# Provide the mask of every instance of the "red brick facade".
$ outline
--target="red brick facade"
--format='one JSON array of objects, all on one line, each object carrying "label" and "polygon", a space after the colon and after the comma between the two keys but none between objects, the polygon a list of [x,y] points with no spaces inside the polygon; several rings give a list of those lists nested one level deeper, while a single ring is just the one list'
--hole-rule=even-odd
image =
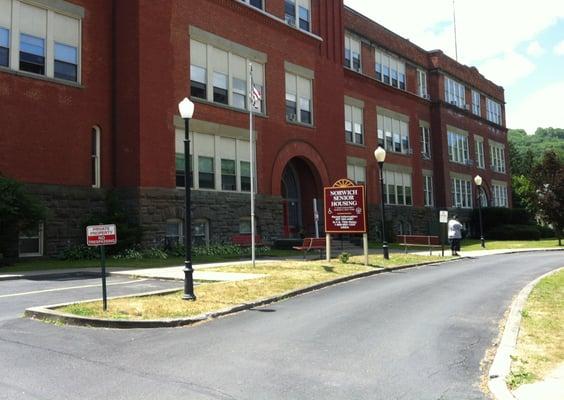
[{"label": "red brick facade", "polygon": [[[268,55],[265,71],[266,115],[256,116],[258,189],[261,196],[282,196],[282,174],[291,159],[300,159],[309,170],[301,173],[312,177],[313,182],[302,182],[303,219],[311,219],[308,203],[313,197],[321,198],[322,188],[347,175],[347,156],[366,160],[366,182],[369,204],[380,204],[380,194],[376,179],[377,167],[372,153],[377,146],[377,106],[409,117],[409,132],[412,154],[389,153],[386,163],[409,167],[412,171],[413,207],[424,208],[422,169],[433,171],[435,207],[452,207],[449,174],[455,172],[473,176],[480,173],[488,185],[492,179],[509,183],[509,173],[494,173],[486,160],[486,169],[449,162],[446,125],[468,131],[470,159],[474,159],[474,134],[484,137],[485,159],[489,160],[488,138],[504,144],[506,158],[508,152],[505,126],[503,89],[483,77],[476,69],[459,64],[439,51],[427,52],[343,5],[341,0],[311,0],[311,34],[284,24],[284,0],[267,0],[264,12],[237,0],[128,0],[124,1],[72,0],[68,2],[84,8],[81,38],[81,79],[79,84],[66,84],[0,67],[0,172],[27,183],[90,188],[91,184],[90,133],[93,125],[101,129],[101,185],[103,189],[175,189],[175,128],[173,122],[178,113],[176,104],[190,92],[190,26]],[[313,71],[313,125],[307,126],[287,122],[285,111],[285,61]],[[394,54],[405,62],[406,91],[395,88],[375,80],[374,55],[375,46]],[[196,105],[194,119],[248,130],[249,113],[193,98]],[[471,105],[471,87],[482,93],[482,117],[446,103],[444,99],[444,73],[466,85],[466,103]],[[346,144],[344,134],[344,95],[363,101],[364,146]],[[343,67],[344,41],[345,31],[362,40],[362,74]],[[433,159],[425,161],[420,155],[419,120],[430,122]],[[487,121],[485,95],[502,105],[502,127]],[[417,96],[417,67],[427,70],[429,99]]]}]

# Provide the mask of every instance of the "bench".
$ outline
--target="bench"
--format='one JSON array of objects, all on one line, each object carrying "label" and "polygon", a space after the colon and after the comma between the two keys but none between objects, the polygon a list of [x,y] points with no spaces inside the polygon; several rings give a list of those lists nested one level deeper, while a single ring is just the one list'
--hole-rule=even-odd
[{"label": "bench", "polygon": [[326,246],[326,238],[316,238],[310,237],[308,238],[304,238],[303,242],[301,246],[293,246],[293,249],[300,251],[303,251],[303,256],[305,261],[307,251],[308,252],[311,250],[320,250],[320,259],[322,255],[322,251]]},{"label": "bench", "polygon": [[424,247],[428,247],[431,255],[432,255],[432,248],[434,247],[436,248],[441,246],[440,240],[438,236],[422,235],[397,235],[398,240],[401,245],[405,246],[405,253],[407,253],[407,246]]},{"label": "bench", "polygon": [[[252,235],[250,234],[237,234],[232,236],[231,240],[232,244],[242,247],[248,247],[252,246]],[[260,235],[255,235],[255,246],[263,246],[262,239]]]}]

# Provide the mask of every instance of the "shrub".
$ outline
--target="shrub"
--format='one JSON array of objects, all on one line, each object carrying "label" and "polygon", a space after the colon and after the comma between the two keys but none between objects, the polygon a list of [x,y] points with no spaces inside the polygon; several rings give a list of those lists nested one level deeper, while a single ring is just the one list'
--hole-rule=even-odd
[{"label": "shrub", "polygon": [[496,227],[489,230],[486,237],[490,240],[540,240],[540,232],[537,226],[533,225],[515,225],[507,224],[505,225],[500,225]]},{"label": "shrub", "polygon": [[121,259],[122,260],[142,260],[143,258],[143,253],[136,247],[132,248],[130,248],[123,251],[113,256],[112,258],[117,260]]},{"label": "shrub", "polygon": [[63,250],[59,255],[58,258],[64,260],[85,260],[98,259],[100,256],[100,250],[96,247],[90,247],[83,244],[77,245],[72,245]]},{"label": "shrub", "polygon": [[348,263],[349,259],[351,256],[351,254],[347,252],[343,252],[339,255],[339,259],[341,263],[346,264]]},{"label": "shrub", "polygon": [[161,249],[157,247],[150,247],[150,248],[143,250],[142,253],[143,258],[150,259],[166,259],[168,258],[168,254],[164,251]]},{"label": "shrub", "polygon": [[548,226],[538,226],[539,231],[540,233],[540,237],[543,238],[552,238],[556,237],[556,234],[554,230]]}]

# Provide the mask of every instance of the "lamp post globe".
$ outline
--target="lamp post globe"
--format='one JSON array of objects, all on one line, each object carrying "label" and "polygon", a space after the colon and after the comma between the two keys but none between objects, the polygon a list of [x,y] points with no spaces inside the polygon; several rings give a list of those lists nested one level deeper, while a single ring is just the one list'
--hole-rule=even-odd
[{"label": "lamp post globe", "polygon": [[381,214],[382,236],[382,245],[383,255],[384,259],[389,259],[389,252],[388,245],[386,239],[385,216],[385,210],[384,187],[384,181],[383,168],[386,156],[386,150],[382,146],[378,146],[378,148],[374,152],[374,156],[379,166],[380,191],[381,193]]},{"label": "lamp post globe", "polygon": [[482,186],[483,180],[481,176],[477,174],[474,178],[474,182],[476,185],[478,189],[478,197],[479,217],[480,235],[480,239],[481,247],[485,249],[485,240],[483,234],[482,210],[482,197],[484,194],[483,192],[484,190]]},{"label": "lamp post globe", "polygon": [[191,244],[192,240],[191,213],[191,169],[189,151],[190,144],[189,135],[189,122],[193,115],[194,111],[194,103],[185,97],[178,105],[179,112],[185,123],[184,155],[185,155],[184,169],[185,183],[184,181],[185,191],[185,217],[184,221],[185,259],[183,273],[184,271],[184,293],[182,297],[185,300],[197,300],[194,292]]}]

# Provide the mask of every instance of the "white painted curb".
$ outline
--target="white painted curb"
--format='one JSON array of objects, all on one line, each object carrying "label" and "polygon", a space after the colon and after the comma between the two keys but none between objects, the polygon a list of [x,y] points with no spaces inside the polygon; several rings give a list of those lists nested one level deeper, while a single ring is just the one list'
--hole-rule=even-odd
[{"label": "white painted curb", "polygon": [[516,400],[512,393],[506,385],[506,379],[510,372],[511,356],[515,350],[521,321],[521,312],[530,293],[539,281],[546,277],[564,269],[564,268],[558,268],[539,277],[523,288],[512,303],[508,317],[505,325],[503,334],[493,361],[489,371],[489,377],[488,386],[495,399],[500,400]]}]

